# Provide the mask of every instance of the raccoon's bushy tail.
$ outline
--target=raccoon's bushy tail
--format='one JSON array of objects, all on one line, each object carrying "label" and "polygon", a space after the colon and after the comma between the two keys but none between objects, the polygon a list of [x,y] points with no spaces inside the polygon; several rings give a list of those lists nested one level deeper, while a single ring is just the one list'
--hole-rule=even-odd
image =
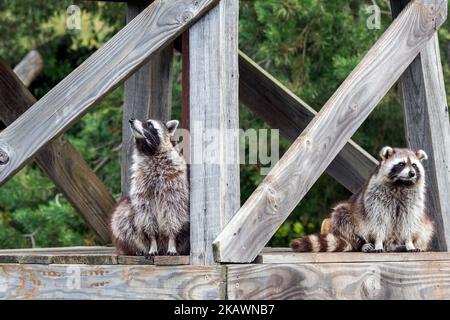
[{"label": "raccoon's bushy tail", "polygon": [[333,234],[332,232],[327,234],[318,234],[308,235],[298,239],[293,240],[290,244],[290,247],[296,252],[344,252],[353,251],[352,245],[346,240]]}]

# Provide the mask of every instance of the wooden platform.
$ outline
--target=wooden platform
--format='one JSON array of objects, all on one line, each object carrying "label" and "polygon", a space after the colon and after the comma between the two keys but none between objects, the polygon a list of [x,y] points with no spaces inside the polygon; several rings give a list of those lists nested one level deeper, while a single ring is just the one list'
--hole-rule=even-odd
[{"label": "wooden platform", "polygon": [[153,257],[133,256],[117,256],[113,247],[100,247],[82,247],[29,249],[0,250],[0,264],[5,263],[30,264],[78,264],[101,265],[114,265],[118,264],[127,265],[189,265],[189,256],[157,256]]},{"label": "wooden platform", "polygon": [[450,252],[362,254],[364,253],[311,253],[305,254],[293,253],[287,248],[265,248],[253,264],[199,266],[189,265],[189,257],[168,257],[162,256],[151,259],[117,256],[111,247],[73,247],[69,248],[6,250],[0,250],[0,299],[275,299],[450,299]]}]

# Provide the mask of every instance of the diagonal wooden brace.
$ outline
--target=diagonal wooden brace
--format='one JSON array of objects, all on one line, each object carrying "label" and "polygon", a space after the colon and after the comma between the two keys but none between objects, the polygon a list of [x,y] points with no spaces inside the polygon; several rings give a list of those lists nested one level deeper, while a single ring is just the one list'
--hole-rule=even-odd
[{"label": "diagonal wooden brace", "polygon": [[[243,53],[239,53],[239,71],[240,75],[239,80],[239,95],[241,101],[263,119],[263,120],[274,128],[280,128],[280,134],[293,142],[298,136],[314,118],[317,112],[298,97]],[[374,158],[360,146],[353,141],[350,140],[331,163],[327,169],[327,173],[352,192],[356,192],[367,180],[370,175],[378,164],[378,161]]]},{"label": "diagonal wooden brace", "polygon": [[279,227],[371,112],[428,42],[447,17],[446,12],[437,11],[445,1],[417,0],[407,6],[376,43],[307,127],[225,228],[214,242],[214,247],[216,262],[251,262],[270,239]]}]

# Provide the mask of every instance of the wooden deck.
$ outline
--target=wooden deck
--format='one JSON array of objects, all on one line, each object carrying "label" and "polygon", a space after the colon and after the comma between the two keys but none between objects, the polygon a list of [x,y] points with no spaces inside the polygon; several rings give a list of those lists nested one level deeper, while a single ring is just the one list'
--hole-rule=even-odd
[{"label": "wooden deck", "polygon": [[0,299],[231,299],[423,299],[450,299],[450,252],[364,254],[360,253],[292,253],[288,248],[265,248],[253,264],[228,264],[204,266],[189,265],[189,256],[176,257],[160,256],[153,258],[116,256],[112,247],[73,247],[69,248],[0,250]]}]

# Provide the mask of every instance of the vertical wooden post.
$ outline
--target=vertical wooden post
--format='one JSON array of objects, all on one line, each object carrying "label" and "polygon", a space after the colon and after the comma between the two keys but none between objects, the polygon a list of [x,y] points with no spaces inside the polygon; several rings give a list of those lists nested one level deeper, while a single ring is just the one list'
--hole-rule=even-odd
[{"label": "vertical wooden post", "polygon": [[[142,66],[138,71],[125,82],[125,87],[123,111],[122,140],[122,195],[127,196],[129,192],[131,159],[133,147],[133,141],[131,132],[129,126],[129,118],[141,119],[152,118],[166,121],[170,119],[171,115],[172,87],[172,77],[173,45],[171,44],[152,57],[151,61]],[[142,1],[136,0],[134,1],[128,1],[127,22],[128,23],[150,4],[153,0]]]},{"label": "vertical wooden post", "polygon": [[[430,157],[424,164],[427,175],[427,205],[436,227],[436,236],[433,243],[433,249],[447,251],[450,244],[450,202],[448,198],[450,194],[450,129],[447,99],[441,62],[438,37],[437,32],[402,76],[400,80],[403,102],[406,135],[408,146],[413,149],[424,149]],[[391,1],[392,12],[394,19],[409,1]],[[436,8],[436,10],[443,10],[447,8]]]},{"label": "vertical wooden post", "polygon": [[[189,44],[189,30],[188,30],[182,34],[182,42],[181,46],[182,52],[182,98],[181,127],[186,130],[190,132],[190,90],[189,85],[190,77]],[[183,138],[183,154],[186,160],[190,160],[190,137],[185,135]]]},{"label": "vertical wooden post", "polygon": [[191,231],[191,264],[214,264],[212,245],[213,241],[239,208],[240,204],[239,169],[239,142],[237,133],[238,125],[238,23],[239,6],[238,0],[223,0],[191,28],[189,34],[190,79],[190,111],[191,149],[190,181],[191,193],[190,197]]}]

